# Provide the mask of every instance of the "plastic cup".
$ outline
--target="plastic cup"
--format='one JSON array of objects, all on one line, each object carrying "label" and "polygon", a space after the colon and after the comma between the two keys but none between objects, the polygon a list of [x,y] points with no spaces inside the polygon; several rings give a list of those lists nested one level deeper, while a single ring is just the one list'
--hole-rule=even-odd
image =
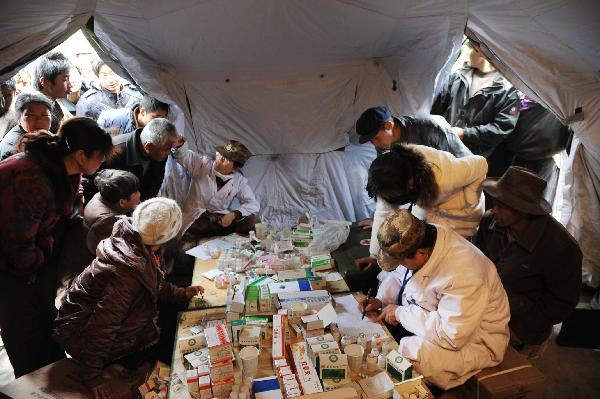
[{"label": "plastic cup", "polygon": [[259,350],[254,346],[246,346],[240,350],[239,355],[242,363],[243,373],[244,377],[254,377],[257,371],[258,366],[259,354]]},{"label": "plastic cup", "polygon": [[265,239],[267,234],[266,225],[262,223],[259,223],[255,224],[255,229],[256,237],[260,240],[261,240]]},{"label": "plastic cup", "polygon": [[348,363],[350,370],[354,372],[358,372],[362,365],[363,359],[364,349],[361,345],[357,344],[349,344],[344,347],[344,352],[347,356]]}]

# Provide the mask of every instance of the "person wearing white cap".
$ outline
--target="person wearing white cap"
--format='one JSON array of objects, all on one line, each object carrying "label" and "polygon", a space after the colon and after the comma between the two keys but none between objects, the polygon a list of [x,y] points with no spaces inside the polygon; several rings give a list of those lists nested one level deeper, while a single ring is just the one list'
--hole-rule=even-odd
[{"label": "person wearing white cap", "polygon": [[[111,236],[99,243],[96,251],[97,257],[75,280],[68,292],[55,321],[54,337],[80,366],[79,374],[97,398],[110,397],[110,387],[102,372],[108,364],[133,355],[148,359],[154,355],[149,349],[158,342],[160,333],[155,321],[157,314],[157,301],[164,301],[185,304],[195,295],[205,290],[199,286],[180,288],[165,281],[164,277],[161,247],[179,232],[182,221],[181,210],[174,200],[163,198],[153,198],[138,205],[131,218],[124,217],[116,222]],[[144,356],[138,355],[143,350]]]}]

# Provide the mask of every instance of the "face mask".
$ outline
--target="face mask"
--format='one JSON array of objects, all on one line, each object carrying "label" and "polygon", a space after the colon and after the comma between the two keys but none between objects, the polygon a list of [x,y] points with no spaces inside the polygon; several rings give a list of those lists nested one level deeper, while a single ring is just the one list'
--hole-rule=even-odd
[{"label": "face mask", "polygon": [[234,175],[234,173],[227,175],[225,175],[221,173],[216,170],[215,171],[215,175],[221,179],[221,180],[226,181],[230,180]]}]

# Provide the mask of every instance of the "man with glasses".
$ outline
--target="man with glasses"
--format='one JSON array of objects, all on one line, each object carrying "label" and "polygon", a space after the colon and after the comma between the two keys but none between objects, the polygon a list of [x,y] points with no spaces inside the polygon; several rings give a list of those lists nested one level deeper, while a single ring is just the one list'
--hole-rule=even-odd
[{"label": "man with glasses", "polygon": [[93,71],[98,78],[99,87],[93,87],[84,93],[77,103],[76,108],[76,115],[83,116],[97,120],[100,114],[104,110],[122,108],[130,108],[134,103],[138,103],[143,98],[133,85],[123,82],[121,78],[105,63],[98,58],[92,65]]},{"label": "man with glasses", "polygon": [[492,198],[493,207],[483,216],[475,241],[476,246],[494,262],[509,298],[511,315],[510,325],[512,345],[518,348],[524,345],[540,345],[550,337],[553,325],[562,322],[573,310],[578,302],[581,287],[582,271],[582,254],[578,244],[568,231],[551,216],[551,205],[542,197],[547,183],[533,172],[523,167],[511,166],[501,178],[489,178],[483,184],[483,191]]}]

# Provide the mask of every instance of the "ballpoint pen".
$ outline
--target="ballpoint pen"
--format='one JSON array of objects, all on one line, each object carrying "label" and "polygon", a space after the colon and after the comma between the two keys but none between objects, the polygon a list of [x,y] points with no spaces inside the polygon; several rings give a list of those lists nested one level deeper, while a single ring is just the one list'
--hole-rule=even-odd
[{"label": "ballpoint pen", "polygon": [[365,320],[364,319],[366,313],[366,309],[369,304],[370,299],[372,295],[372,293],[373,287],[369,288],[367,295],[367,303],[365,307],[364,308],[361,320]]}]

